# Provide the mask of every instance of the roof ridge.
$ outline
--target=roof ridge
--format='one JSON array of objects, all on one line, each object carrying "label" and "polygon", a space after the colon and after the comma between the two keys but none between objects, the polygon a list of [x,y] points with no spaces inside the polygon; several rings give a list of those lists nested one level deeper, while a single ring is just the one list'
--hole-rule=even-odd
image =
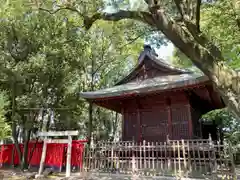
[{"label": "roof ridge", "polygon": [[181,71],[187,73],[192,73],[194,72],[190,70],[185,68],[180,68],[173,65],[169,63],[167,63],[167,61],[162,58],[157,58],[159,57],[153,56],[155,55],[149,52],[147,55],[148,55],[151,60],[153,60],[159,64],[161,63],[161,65],[163,65],[168,68],[175,70]]},{"label": "roof ridge", "polygon": [[165,62],[163,62],[162,58],[157,58],[157,54],[151,49],[148,47],[149,48],[144,48],[144,49],[140,54],[138,58],[138,63],[132,68],[131,69],[126,76],[125,76],[114,85],[119,85],[123,83],[124,81],[130,77],[133,72],[137,70],[142,64],[146,57],[152,61],[153,61],[160,66],[164,66],[163,67],[173,71],[176,71],[180,73],[191,74],[195,73],[194,72],[187,69],[178,68],[169,64]]}]

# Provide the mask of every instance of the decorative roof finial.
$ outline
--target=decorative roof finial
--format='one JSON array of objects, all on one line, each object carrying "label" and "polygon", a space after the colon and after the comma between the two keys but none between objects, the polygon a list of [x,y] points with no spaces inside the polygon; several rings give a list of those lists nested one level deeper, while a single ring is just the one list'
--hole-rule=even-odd
[{"label": "decorative roof finial", "polygon": [[155,50],[156,49],[154,49],[148,44],[144,44],[144,51],[149,51],[150,54],[154,56],[158,57],[158,55]]},{"label": "decorative roof finial", "polygon": [[143,48],[145,49],[143,50],[147,50],[151,51],[152,49],[150,45],[148,44],[144,44]]},{"label": "decorative roof finial", "polygon": [[158,56],[154,49],[148,44],[144,44],[143,48],[145,49],[141,52],[141,53],[138,59],[138,63],[141,63],[143,60],[145,56],[146,55],[158,57]]}]

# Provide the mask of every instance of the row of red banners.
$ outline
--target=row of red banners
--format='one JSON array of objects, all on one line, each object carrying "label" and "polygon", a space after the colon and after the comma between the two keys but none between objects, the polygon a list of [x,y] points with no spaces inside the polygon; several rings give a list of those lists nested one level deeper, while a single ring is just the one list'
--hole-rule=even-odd
[{"label": "row of red banners", "polygon": [[[45,167],[51,167],[53,168],[61,171],[64,166],[65,168],[66,164],[67,144],[54,143],[50,143],[48,144],[47,145],[47,150],[45,162]],[[14,148],[14,156],[13,162],[15,166],[19,165],[19,160],[17,152],[15,147],[14,144],[9,144],[5,145],[1,145],[0,148],[0,167],[5,166],[11,165],[12,161],[12,153]],[[38,167],[40,163],[43,145],[43,144],[42,140],[41,142],[30,142],[28,146],[28,161],[30,166],[34,167]],[[83,156],[84,144],[88,141],[84,140],[73,140],[72,145],[72,149],[71,164],[73,167],[80,168],[82,165],[82,160]],[[31,160],[30,159],[30,155],[35,145],[35,148],[32,155]],[[20,144],[20,149],[23,153],[23,146],[24,145]]]}]

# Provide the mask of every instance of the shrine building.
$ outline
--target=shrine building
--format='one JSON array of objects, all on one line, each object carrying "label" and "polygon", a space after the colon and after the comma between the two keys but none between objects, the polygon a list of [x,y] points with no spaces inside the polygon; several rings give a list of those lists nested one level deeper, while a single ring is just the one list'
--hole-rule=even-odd
[{"label": "shrine building", "polygon": [[122,114],[122,140],[125,141],[161,141],[166,141],[167,136],[171,139],[177,140],[182,139],[189,139],[208,138],[209,132],[217,139],[216,127],[211,125],[205,125],[200,121],[200,117],[204,114],[212,110],[225,107],[220,95],[214,90],[213,86],[208,77],[203,74],[177,68],[166,63],[156,55],[150,46],[145,45],[143,50],[140,54],[137,65],[122,79],[113,87],[91,92],[82,92],[80,96],[97,105]]}]

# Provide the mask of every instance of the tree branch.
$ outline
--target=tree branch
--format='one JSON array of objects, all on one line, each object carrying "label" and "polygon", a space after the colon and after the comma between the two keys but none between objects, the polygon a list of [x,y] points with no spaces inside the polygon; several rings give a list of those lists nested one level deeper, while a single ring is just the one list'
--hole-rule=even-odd
[{"label": "tree branch", "polygon": [[189,0],[185,1],[181,0],[174,0],[176,6],[178,10],[181,15],[183,21],[189,21],[193,23],[197,26],[198,31],[200,32],[200,23],[199,25],[200,19],[200,12],[201,0]]},{"label": "tree branch", "polygon": [[[187,21],[186,26],[182,26],[177,23],[173,20],[167,17],[164,11],[157,11],[154,15],[148,12],[143,12],[129,11],[121,10],[117,12],[109,14],[107,13],[97,13],[90,17],[85,18],[84,23],[86,29],[90,28],[94,22],[100,19],[110,21],[118,21],[124,19],[131,19],[140,21],[150,25],[151,26],[156,28],[162,32],[169,40],[185,54],[196,63],[199,63],[198,67],[202,70],[204,70],[202,67],[204,62],[200,63],[195,61],[195,60],[199,61],[199,56],[197,59],[193,51],[196,51],[198,56],[200,51],[203,47],[208,51],[204,52],[209,55],[209,46],[206,46],[210,43],[207,39],[203,39],[199,32],[196,33],[196,25],[191,22]],[[219,54],[213,53],[219,59],[221,59]],[[181,2],[181,0],[174,0],[177,2]],[[194,41],[196,40],[199,44]],[[204,58],[207,62],[208,60]],[[204,73],[208,74],[207,72]]]},{"label": "tree branch", "polygon": [[184,6],[182,0],[174,0],[174,1],[179,13],[180,13],[182,19],[184,19],[184,16],[186,13],[184,9]]},{"label": "tree branch", "polygon": [[201,0],[197,0],[196,11],[196,23],[197,29],[200,33],[200,14]]},{"label": "tree branch", "polygon": [[209,42],[207,38],[204,34],[200,32],[200,23],[199,25],[200,19],[200,12],[201,0],[197,0],[195,1],[191,0],[186,1],[180,0],[174,0],[175,3],[182,17],[182,20],[186,26],[187,29],[196,41],[205,48],[209,50],[212,54],[215,54],[217,58],[222,59],[224,59],[223,58],[220,51],[219,50],[213,43]]},{"label": "tree branch", "polygon": [[240,19],[236,10],[237,6],[232,0],[231,3],[232,4],[230,4],[233,11],[232,14],[234,17],[234,18],[236,21],[237,26],[239,31],[240,31]]},{"label": "tree branch", "polygon": [[68,10],[78,13],[78,15],[81,15],[79,16],[84,17],[83,13],[82,13],[75,8],[71,7],[66,6],[68,7],[63,7],[59,6],[59,8],[53,11],[47,9],[41,8],[39,8],[39,10],[47,12],[50,14],[54,14],[62,10]]},{"label": "tree branch", "polygon": [[143,36],[147,34],[147,32],[144,32],[140,34],[134,38],[130,39],[127,43],[119,47],[121,48],[118,49],[121,49],[128,45],[133,43],[137,40]]},{"label": "tree branch", "polygon": [[[215,67],[216,61],[223,60],[221,53],[205,36],[204,34],[198,32],[195,24],[190,21],[186,21],[187,23],[183,25],[179,24],[175,21],[167,16],[164,11],[158,10],[155,15],[147,12],[124,11],[123,10],[118,12],[109,14],[105,13],[98,13],[84,20],[85,29],[89,29],[95,21],[101,19],[109,21],[118,21],[122,19],[131,19],[140,21],[148,24],[151,26],[156,28],[164,34],[173,44],[189,58],[190,58],[197,67],[201,70],[211,79],[215,82],[214,76],[213,78],[212,73]],[[216,50],[217,53],[213,52]]]},{"label": "tree branch", "polygon": [[185,21],[185,24],[188,30],[196,41],[205,48],[207,49],[219,59],[223,59],[221,52],[211,41],[210,43],[206,36],[202,33],[199,32],[197,25],[194,24],[188,21]]},{"label": "tree branch", "polygon": [[102,19],[102,20],[111,21],[118,21],[124,19],[131,19],[143,22],[150,25],[150,26],[154,26],[154,21],[151,13],[147,12],[140,11],[131,11],[121,10],[115,13],[110,13],[100,12],[96,13],[90,17],[89,16],[85,16],[84,19],[84,25],[87,30],[91,28],[92,24],[96,21]]}]

